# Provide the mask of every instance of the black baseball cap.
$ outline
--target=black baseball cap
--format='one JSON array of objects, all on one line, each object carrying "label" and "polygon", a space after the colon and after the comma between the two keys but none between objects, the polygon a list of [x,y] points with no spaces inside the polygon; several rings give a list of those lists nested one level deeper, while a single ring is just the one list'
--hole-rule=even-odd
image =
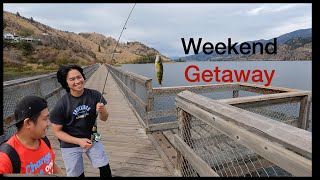
[{"label": "black baseball cap", "polygon": [[30,118],[35,115],[42,111],[44,109],[48,107],[47,102],[46,100],[40,97],[33,95],[27,95],[29,96],[25,96],[17,103],[14,114],[15,116],[16,123],[17,123],[25,119],[26,118]]}]

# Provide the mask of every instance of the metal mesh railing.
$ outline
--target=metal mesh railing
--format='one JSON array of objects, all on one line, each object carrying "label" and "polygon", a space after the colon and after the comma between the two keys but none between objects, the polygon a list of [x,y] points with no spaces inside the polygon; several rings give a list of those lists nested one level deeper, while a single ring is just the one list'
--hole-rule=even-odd
[{"label": "metal mesh railing", "polygon": [[278,121],[286,123],[292,125],[296,127],[298,126],[299,113],[300,107],[300,102],[294,101],[287,101],[289,102],[273,105],[272,104],[259,107],[251,106],[253,107],[246,107],[242,109],[244,109],[255,113],[272,119]]},{"label": "metal mesh railing", "polygon": [[[17,103],[21,98],[27,95],[36,95],[47,99],[49,111],[61,97],[65,94],[65,91],[58,82],[56,78],[56,73],[51,73],[47,75],[42,75],[41,78],[29,77],[31,78],[24,78],[23,80],[19,80],[8,81],[4,83],[3,92],[3,117],[4,121],[3,125],[4,133],[1,139],[7,139],[13,135],[16,131],[15,124],[13,117],[14,110]],[[94,64],[94,65],[83,67],[84,73],[88,80],[94,72],[99,66],[98,64]]]},{"label": "metal mesh railing", "polygon": [[151,79],[129,72],[113,66],[107,65],[107,67],[118,86],[124,94],[138,115],[145,124],[147,126],[148,122],[146,118],[147,107],[148,101],[147,95],[148,87],[148,83],[151,83]]}]

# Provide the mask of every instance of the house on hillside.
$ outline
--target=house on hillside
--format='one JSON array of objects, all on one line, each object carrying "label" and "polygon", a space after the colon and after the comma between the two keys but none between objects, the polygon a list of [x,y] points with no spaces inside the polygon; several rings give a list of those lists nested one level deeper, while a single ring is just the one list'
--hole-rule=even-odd
[{"label": "house on hillside", "polygon": [[14,40],[14,35],[10,33],[5,33],[4,31],[3,35],[3,39],[10,40]]},{"label": "house on hillside", "polygon": [[3,34],[3,39],[15,42],[20,42],[22,40],[29,42],[41,41],[41,39],[35,39],[32,37],[21,37],[15,34],[15,33],[13,34],[5,32]]}]

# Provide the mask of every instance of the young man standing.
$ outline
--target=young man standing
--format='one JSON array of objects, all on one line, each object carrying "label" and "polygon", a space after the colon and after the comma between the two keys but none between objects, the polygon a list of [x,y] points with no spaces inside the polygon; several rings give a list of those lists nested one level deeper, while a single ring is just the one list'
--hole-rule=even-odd
[{"label": "young man standing", "polygon": [[96,122],[96,118],[106,122],[108,117],[108,113],[105,107],[106,102],[101,93],[96,90],[84,88],[85,78],[82,67],[76,65],[68,65],[60,67],[57,73],[57,77],[58,81],[67,92],[57,103],[50,113],[50,118],[52,125],[54,135],[59,139],[62,155],[67,173],[67,176],[75,176],[84,177],[83,152],[87,155],[94,168],[99,168],[100,172],[100,177],[111,177],[111,173],[108,156],[101,142],[97,138],[96,140],[91,138],[94,133],[93,128]]},{"label": "young man standing", "polygon": [[32,96],[26,96],[21,99],[16,106],[14,114],[15,116],[17,131],[7,142],[2,144],[0,150],[0,174],[9,174],[13,173],[30,174],[63,174],[62,170],[54,163],[55,155],[49,142],[46,136],[46,131],[50,125],[48,108],[46,100],[40,97],[31,95]]}]

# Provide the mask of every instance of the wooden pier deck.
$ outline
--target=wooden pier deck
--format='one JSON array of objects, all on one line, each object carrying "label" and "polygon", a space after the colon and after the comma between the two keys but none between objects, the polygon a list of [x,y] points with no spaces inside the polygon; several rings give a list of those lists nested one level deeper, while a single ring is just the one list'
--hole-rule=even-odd
[{"label": "wooden pier deck", "polygon": [[[104,98],[109,102],[106,106],[110,116],[106,122],[98,121],[98,132],[103,135],[101,140],[109,156],[111,169],[113,176],[121,176],[125,177],[130,176],[172,176],[162,160],[158,151],[152,141],[146,133],[143,127],[140,125],[138,120],[121,91],[110,74],[106,83]],[[102,91],[108,71],[105,66],[100,65],[96,72],[87,80],[85,87]],[[62,158],[58,140],[53,136],[51,128],[48,133],[48,136],[51,142],[56,155],[56,162],[62,169],[65,172],[64,164]],[[84,153],[85,176],[99,176],[99,169],[93,168],[85,154]]]}]

